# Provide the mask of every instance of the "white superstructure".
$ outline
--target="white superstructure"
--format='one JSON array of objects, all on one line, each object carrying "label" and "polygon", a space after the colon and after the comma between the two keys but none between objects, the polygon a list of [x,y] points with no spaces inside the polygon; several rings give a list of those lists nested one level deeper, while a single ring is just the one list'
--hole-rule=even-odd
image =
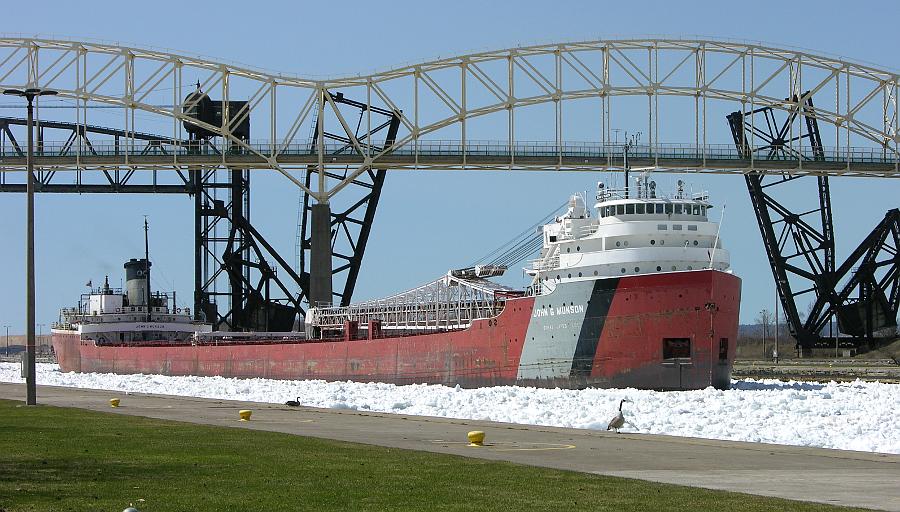
[{"label": "white superstructure", "polygon": [[602,278],[709,269],[730,272],[730,255],[722,246],[719,236],[719,224],[708,219],[709,211],[712,207],[705,192],[686,194],[681,180],[674,194],[665,195],[657,194],[654,182],[644,179],[630,190],[612,190],[599,183],[592,217],[580,195],[572,195],[567,212],[543,227],[543,246],[538,257],[525,272],[533,276],[533,288],[536,294],[550,293],[561,283]]},{"label": "white superstructure", "polygon": [[175,301],[175,297],[166,293],[154,293],[149,302],[145,298],[138,303],[129,301],[129,295],[122,290],[110,288],[107,277],[102,286],[91,290],[89,294],[83,294],[77,306],[61,309],[59,321],[52,324],[52,333],[77,334],[85,341],[89,340],[101,344],[124,344],[149,341],[168,342],[186,341],[198,333],[211,332],[210,324],[194,322],[189,308],[177,308]]}]

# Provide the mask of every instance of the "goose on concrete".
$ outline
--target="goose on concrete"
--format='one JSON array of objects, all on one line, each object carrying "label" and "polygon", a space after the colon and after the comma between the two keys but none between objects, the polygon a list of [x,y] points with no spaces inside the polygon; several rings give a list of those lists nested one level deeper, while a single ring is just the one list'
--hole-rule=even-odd
[{"label": "goose on concrete", "polygon": [[625,402],[631,402],[627,399],[622,399],[620,402],[617,415],[613,418],[610,421],[607,428],[607,431],[611,430],[615,430],[616,433],[618,433],[620,428],[622,428],[626,422],[623,412],[622,407]]}]

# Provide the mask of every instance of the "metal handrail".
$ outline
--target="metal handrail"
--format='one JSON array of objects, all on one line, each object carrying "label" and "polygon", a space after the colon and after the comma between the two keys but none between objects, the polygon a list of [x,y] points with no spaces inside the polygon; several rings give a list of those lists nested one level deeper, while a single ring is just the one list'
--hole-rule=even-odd
[{"label": "metal handrail", "polygon": [[[213,141],[202,145],[170,140],[153,141],[124,139],[117,144],[110,142],[93,142],[90,147],[75,145],[66,142],[44,141],[35,148],[35,157],[42,158],[109,156],[171,156],[250,155],[257,153],[264,155],[314,155],[318,149],[315,141],[309,140],[288,144],[258,140],[247,142],[248,148],[221,141]],[[464,155],[492,157],[549,157],[621,158],[625,145],[593,142],[516,141],[512,146],[505,141],[414,140],[390,150],[393,155],[406,156],[460,156]],[[763,148],[751,148],[755,161],[811,161],[870,163],[897,163],[900,159],[892,148],[861,147],[829,148],[796,147],[789,148],[792,153],[762,154]],[[634,145],[629,150],[629,158],[637,159],[750,160],[748,154],[739,150],[732,144],[717,144],[699,145],[674,144]],[[323,146],[328,156],[361,157],[356,151],[341,143],[327,143]],[[5,144],[0,147],[0,158],[24,158],[20,148]],[[377,155],[379,148],[372,148],[372,153]]]}]

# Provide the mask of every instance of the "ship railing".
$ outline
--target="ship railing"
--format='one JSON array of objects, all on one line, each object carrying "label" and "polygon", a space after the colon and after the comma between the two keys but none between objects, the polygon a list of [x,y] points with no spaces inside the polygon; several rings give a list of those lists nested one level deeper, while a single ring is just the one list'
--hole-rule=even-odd
[{"label": "ship railing", "polygon": [[545,270],[558,268],[559,264],[559,256],[557,255],[549,258],[539,259],[532,260],[532,269],[537,271],[541,271]]},{"label": "ship railing", "polygon": [[539,271],[558,268],[559,264],[559,245],[553,245],[543,257],[538,259],[532,260],[532,270]]},{"label": "ship railing", "polygon": [[629,199],[646,199],[707,201],[710,196],[708,190],[700,188],[696,190],[691,186],[681,186],[670,192],[662,192],[649,186],[650,180],[646,179],[643,183],[636,184],[628,188],[603,188],[598,190],[595,197],[598,202]]},{"label": "ship railing", "polygon": [[455,303],[414,303],[386,305],[317,308],[315,326],[327,330],[342,330],[346,322],[358,322],[362,327],[372,321],[379,321],[382,330],[415,330],[420,331],[465,329],[477,320],[491,318],[500,314],[505,306],[505,299],[497,299],[489,302]]}]

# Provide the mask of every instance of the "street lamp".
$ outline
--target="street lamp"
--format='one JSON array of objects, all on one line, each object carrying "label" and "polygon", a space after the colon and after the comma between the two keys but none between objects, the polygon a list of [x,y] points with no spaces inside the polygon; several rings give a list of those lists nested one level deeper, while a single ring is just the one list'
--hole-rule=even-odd
[{"label": "street lamp", "polygon": [[7,89],[3,91],[4,95],[24,97],[27,101],[27,183],[26,187],[27,197],[26,232],[26,362],[26,405],[36,405],[35,356],[35,285],[34,262],[34,177],[33,168],[34,164],[33,129],[33,102],[36,97],[47,95],[56,95],[57,91],[38,88],[28,88],[23,90],[15,89]]},{"label": "street lamp", "polygon": [[9,325],[4,325],[4,326],[6,330],[6,343],[5,356],[8,357],[9,355]]}]

